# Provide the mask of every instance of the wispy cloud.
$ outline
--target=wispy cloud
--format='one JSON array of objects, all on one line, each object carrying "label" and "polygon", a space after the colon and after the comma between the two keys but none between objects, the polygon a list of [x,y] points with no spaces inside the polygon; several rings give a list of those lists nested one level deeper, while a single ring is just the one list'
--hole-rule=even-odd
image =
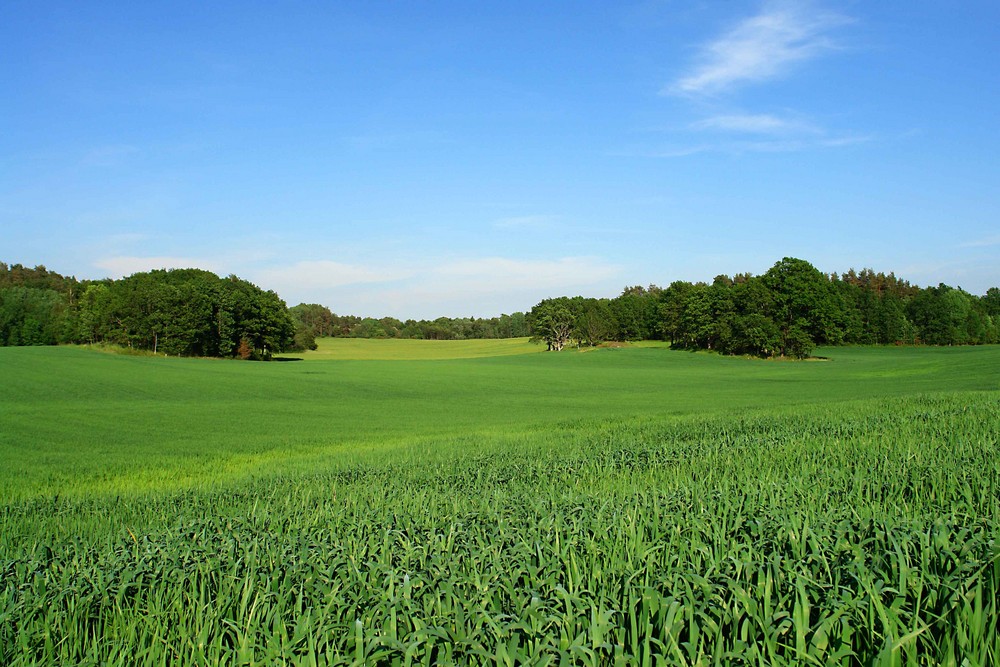
[{"label": "wispy cloud", "polygon": [[118,246],[125,245],[130,245],[148,240],[151,236],[147,233],[139,232],[123,232],[125,233],[112,234],[104,239],[105,244]]},{"label": "wispy cloud", "polygon": [[875,135],[871,134],[850,134],[842,136],[827,137],[817,142],[824,147],[838,147],[854,145],[869,142],[875,140]]},{"label": "wispy cloud", "polygon": [[406,269],[357,265],[324,260],[319,261],[301,261],[288,266],[266,269],[256,272],[255,277],[263,283],[274,285],[276,290],[293,289],[335,288],[353,285],[390,282],[412,276],[412,271]]},{"label": "wispy cloud", "polygon": [[724,114],[703,119],[692,124],[691,128],[697,130],[715,130],[719,131],[764,134],[817,133],[819,129],[804,121],[796,119],[784,118],[769,114]]},{"label": "wispy cloud", "polygon": [[[896,274],[905,277],[916,286],[934,286],[943,283],[953,287],[960,287],[975,295],[984,295],[989,288],[997,286],[996,264],[992,257],[973,260],[964,258],[959,260],[930,261],[905,264],[896,269]],[[996,243],[1000,243],[999,237]]]},{"label": "wispy cloud", "polygon": [[647,151],[647,156],[662,158],[681,158],[699,154],[718,153],[737,155],[752,153],[778,153],[793,152],[814,149],[846,147],[872,141],[874,136],[867,135],[827,136],[820,131],[812,135],[792,134],[783,135],[778,133],[755,139],[746,138],[738,139],[729,137],[721,138],[717,141],[688,145],[677,145],[659,150]]},{"label": "wispy cloud", "polygon": [[1000,235],[993,235],[960,244],[959,247],[964,248],[976,248],[997,246],[1000,245]]},{"label": "wispy cloud", "polygon": [[770,3],[758,14],[742,21],[721,36],[704,45],[695,65],[686,73],[664,89],[663,93],[679,95],[710,95],[722,93],[742,84],[763,82],[784,75],[797,64],[816,57],[835,48],[837,44],[829,34],[834,29],[851,21],[847,17],[813,9],[809,3],[790,3]]},{"label": "wispy cloud", "polygon": [[104,272],[100,277],[118,278],[140,272],[162,269],[173,269],[196,268],[222,275],[235,273],[247,279],[246,269],[271,260],[274,254],[271,249],[259,247],[234,247],[216,254],[204,255],[142,254],[143,249],[157,246],[165,242],[165,238],[143,233],[125,233],[108,236],[95,243],[88,251],[100,259],[92,262],[91,266]]},{"label": "wispy cloud", "polygon": [[373,259],[353,264],[330,261],[309,261],[248,271],[240,275],[277,292],[289,304],[303,302],[325,304],[336,312],[372,316],[392,315],[403,318],[426,318],[475,314],[485,316],[527,309],[543,298],[565,294],[589,293],[615,284],[621,268],[598,257],[585,256],[544,259],[528,259],[505,257],[478,257],[456,258],[429,257],[410,260]]},{"label": "wispy cloud", "polygon": [[755,112],[728,108],[711,99],[745,85],[764,82],[785,75],[797,65],[840,47],[831,35],[834,29],[852,22],[849,17],[826,11],[808,0],[800,2],[778,0],[765,3],[759,13],[737,23],[727,31],[702,46],[698,57],[686,73],[664,88],[663,93],[697,99],[696,107],[703,111],[706,102],[715,107],[715,113],[691,122],[680,131],[671,146],[648,152],[656,157],[677,158],[706,153],[736,154],[792,152],[813,149],[842,147],[872,141],[873,135],[827,128],[813,119],[792,109],[783,109],[778,112]]},{"label": "wispy cloud", "polygon": [[94,148],[88,151],[82,158],[82,165],[90,167],[115,167],[123,165],[129,158],[141,152],[138,147],[131,145],[108,145]]},{"label": "wispy cloud", "polygon": [[780,115],[765,113],[758,114],[734,112],[714,115],[690,123],[681,131],[671,132],[676,136],[672,144],[662,148],[642,151],[642,154],[654,157],[677,158],[706,153],[721,153],[734,154],[790,152],[812,149],[847,147],[875,140],[875,135],[831,131],[795,113]]},{"label": "wispy cloud", "polygon": [[155,269],[200,268],[223,276],[233,273],[262,287],[277,292],[289,305],[302,302],[325,304],[337,312],[363,315],[426,318],[475,314],[483,316],[527,309],[545,297],[614,290],[622,268],[599,257],[581,256],[535,259],[496,256],[395,258],[375,257],[348,262],[329,260],[310,260],[283,264],[275,257],[249,253],[232,253],[219,257],[110,255],[94,264],[108,277],[117,278]]},{"label": "wispy cloud", "polygon": [[665,158],[680,158],[715,151],[717,148],[710,145],[696,145],[692,146],[686,146],[667,148],[661,150],[653,151],[648,153],[648,157]]},{"label": "wispy cloud", "polygon": [[816,148],[832,148],[854,145],[872,140],[873,136],[854,134],[833,135],[823,128],[806,120],[796,117],[783,117],[770,114],[727,114],[714,116],[692,123],[689,128],[704,134],[714,134],[716,141],[699,143],[688,149],[678,148],[660,155],[676,157],[703,152],[745,153],[750,152],[785,152]]},{"label": "wispy cloud", "polygon": [[412,132],[358,134],[343,137],[343,141],[352,149],[363,152],[396,148],[402,145],[416,144],[439,143],[447,141],[447,135],[441,132],[433,131],[416,131]]},{"label": "wispy cloud", "polygon": [[96,267],[108,272],[108,277],[117,278],[130,275],[134,273],[162,269],[187,268],[198,268],[218,273],[223,270],[221,263],[216,260],[193,257],[171,256],[150,256],[146,257],[134,256],[115,256],[99,260],[94,263]]},{"label": "wispy cloud", "polygon": [[616,274],[619,268],[595,257],[570,257],[551,260],[524,260],[496,257],[456,261],[445,264],[434,271],[434,275],[452,284],[457,279],[465,288],[495,290],[501,285],[507,288],[531,287],[541,289],[557,289],[599,282]]},{"label": "wispy cloud", "polygon": [[499,219],[493,222],[493,227],[500,229],[543,228],[550,228],[559,220],[559,216],[539,214],[534,215],[512,216]]},{"label": "wispy cloud", "polygon": [[405,317],[420,317],[469,315],[470,304],[474,312],[485,315],[529,309],[542,298],[600,291],[620,275],[621,268],[598,257],[570,257],[532,260],[498,257],[480,257],[448,261],[429,268],[418,277],[403,284],[374,290],[365,295],[365,303],[358,308],[370,308],[377,304],[388,312],[399,313]]}]

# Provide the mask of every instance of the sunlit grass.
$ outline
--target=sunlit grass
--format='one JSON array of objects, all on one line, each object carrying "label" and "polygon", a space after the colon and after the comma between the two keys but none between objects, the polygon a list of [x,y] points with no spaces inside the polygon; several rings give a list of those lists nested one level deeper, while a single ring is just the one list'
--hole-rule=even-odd
[{"label": "sunlit grass", "polygon": [[544,344],[530,343],[528,338],[455,340],[447,341],[396,339],[320,338],[316,340],[317,350],[287,355],[308,360],[421,360],[466,359],[538,353],[545,350]]},{"label": "sunlit grass", "polygon": [[[427,437],[466,437],[478,434],[537,432],[582,420],[629,419],[808,405],[816,409],[833,402],[960,390],[1000,389],[1000,347],[939,349],[830,349],[828,364],[777,363],[657,349],[602,349],[587,353],[531,354],[489,358],[409,361],[361,360],[271,363],[119,356],[68,348],[2,348],[0,355],[6,381],[0,388],[3,427],[0,431],[0,498],[106,489],[129,479],[164,479],[173,489],[184,483],[213,482],[219,466],[239,476],[239,468],[264,468],[277,475],[301,458],[340,457],[356,448],[385,447]],[[408,341],[385,341],[405,348]]]},{"label": "sunlit grass", "polygon": [[0,664],[815,664],[995,664],[1000,656],[1000,417],[999,348],[823,350],[829,363],[765,362],[637,347],[568,354],[444,360],[352,360],[270,364],[112,356],[71,349],[0,350],[6,382],[0,392],[0,476]]}]

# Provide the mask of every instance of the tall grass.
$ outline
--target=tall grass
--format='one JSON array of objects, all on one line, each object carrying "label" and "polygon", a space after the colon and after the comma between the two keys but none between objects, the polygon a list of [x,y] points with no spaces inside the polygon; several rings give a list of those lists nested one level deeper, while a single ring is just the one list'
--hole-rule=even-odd
[{"label": "tall grass", "polygon": [[215,483],[185,490],[13,498],[0,508],[0,664],[302,664],[514,664],[993,665],[1000,659],[1000,445],[1000,405],[995,392],[958,391],[725,413],[586,419],[506,433],[425,435],[388,449],[352,450],[334,463],[253,479],[218,471]]}]

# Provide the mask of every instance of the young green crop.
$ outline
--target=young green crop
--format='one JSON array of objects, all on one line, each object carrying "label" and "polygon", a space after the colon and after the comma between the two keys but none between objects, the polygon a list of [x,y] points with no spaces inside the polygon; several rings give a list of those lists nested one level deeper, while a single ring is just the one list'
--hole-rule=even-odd
[{"label": "young green crop", "polygon": [[[190,393],[254,392],[263,373],[275,385],[274,416],[287,429],[295,387],[310,381],[326,387],[325,399],[304,400],[285,448],[238,444],[265,421],[237,413],[215,422],[217,443],[190,433],[206,413],[168,429],[150,446],[126,438],[104,445],[84,431],[76,442],[80,479],[58,460],[20,464],[30,477],[0,505],[0,663],[5,664],[957,664],[994,665],[1000,655],[1000,444],[1000,405],[990,347],[965,356],[938,349],[893,357],[895,350],[852,350],[825,363],[779,364],[647,350],[616,350],[561,357],[553,355],[412,365],[319,362],[275,365],[157,360],[54,356],[65,364],[62,389],[49,376],[51,422],[37,422],[33,433],[56,440],[59,424],[96,405],[73,387],[86,376],[133,411],[124,424],[178,415],[197,405]],[[515,375],[538,381],[562,372],[561,418],[505,395],[492,398],[508,415],[484,410],[439,423],[430,403],[447,394],[463,409]],[[319,410],[345,398],[340,382],[361,393],[324,446]],[[390,410],[417,403],[373,433],[362,422],[381,391]],[[30,460],[32,429],[15,419],[21,444],[15,452]],[[1,404],[25,417],[34,403],[6,393]],[[47,382],[22,376],[27,394]],[[101,460],[115,467],[106,479],[97,474]],[[526,388],[527,400],[545,401],[538,389]],[[711,402],[715,390],[741,400]],[[22,367],[45,367],[45,354]],[[600,388],[578,381],[601,378]]]},{"label": "young green crop", "polygon": [[[616,419],[782,408],[795,405],[822,407],[847,400],[966,390],[1000,389],[1000,347],[974,348],[838,348],[820,351],[832,360],[802,363],[762,361],[656,349],[599,350],[582,354],[570,351],[472,359],[390,361],[368,360],[266,363],[105,355],[73,348],[1,348],[0,361],[5,381],[0,387],[0,461],[0,497],[134,492],[184,488],[255,476],[316,471],[361,451],[385,451],[427,438],[476,438],[481,434],[533,434],[577,420]],[[436,350],[459,349],[461,341],[424,341]],[[419,341],[365,341],[412,344]]]}]

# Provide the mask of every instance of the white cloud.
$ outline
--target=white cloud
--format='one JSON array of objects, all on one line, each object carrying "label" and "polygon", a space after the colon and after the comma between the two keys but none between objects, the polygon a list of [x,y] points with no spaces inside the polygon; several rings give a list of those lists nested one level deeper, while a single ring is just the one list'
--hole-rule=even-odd
[{"label": "white cloud", "polygon": [[154,269],[201,268],[223,276],[233,273],[266,289],[276,291],[289,305],[302,302],[327,305],[336,312],[372,316],[390,315],[402,318],[433,318],[441,316],[487,316],[528,309],[544,297],[614,291],[621,268],[597,257],[566,257],[550,259],[524,259],[494,256],[461,258],[427,257],[416,259],[383,258],[347,263],[330,260],[300,261],[285,265],[274,265],[274,256],[245,254],[210,259],[178,256],[111,256],[96,263],[110,277],[116,278]]},{"label": "white cloud", "polygon": [[837,147],[854,145],[868,142],[874,140],[875,136],[870,134],[864,135],[851,134],[837,137],[829,137],[819,141],[820,145],[827,147]]},{"label": "white cloud", "polygon": [[619,268],[597,258],[589,257],[572,257],[553,260],[522,260],[493,257],[457,261],[445,264],[433,271],[432,276],[444,283],[451,284],[451,289],[470,290],[475,292],[528,287],[534,289],[559,289],[592,284],[602,281],[616,274]]},{"label": "white cloud", "polygon": [[113,234],[105,238],[105,243],[109,245],[129,245],[145,241],[150,238],[150,234],[139,232],[123,232],[125,233]]},{"label": "white cloud", "polygon": [[504,312],[527,311],[543,298],[580,294],[592,295],[617,288],[615,281],[621,268],[594,257],[571,257],[547,260],[526,260],[496,257],[487,257],[450,261],[429,268],[411,281],[382,290],[373,290],[366,294],[362,306],[370,308],[377,303],[384,312],[401,317],[428,318],[440,316],[497,315]]},{"label": "white cloud", "polygon": [[494,221],[493,226],[498,229],[537,228],[548,228],[558,221],[558,216],[541,214],[530,215],[507,217]]},{"label": "white cloud", "polygon": [[994,235],[959,244],[959,247],[964,248],[968,248],[991,247],[1000,245],[1000,235]]},{"label": "white cloud", "polygon": [[446,142],[448,137],[444,133],[433,131],[413,131],[415,132],[359,134],[343,137],[343,141],[352,149],[364,152],[395,148],[402,145],[415,144],[438,143]]},{"label": "white cloud", "polygon": [[709,145],[694,145],[684,147],[668,148],[661,150],[651,152],[649,156],[659,158],[676,158],[692,156],[717,150],[717,148]]},{"label": "white cloud", "polygon": [[769,114],[727,114],[710,117],[693,123],[691,127],[696,130],[712,130],[764,134],[815,133],[820,132],[817,128],[801,120],[784,118]]},{"label": "white cloud", "polygon": [[850,21],[845,17],[829,13],[811,11],[808,4],[784,3],[766,5],[762,12],[741,22],[725,34],[703,46],[698,64],[665,89],[665,93],[684,95],[700,95],[721,93],[741,84],[760,82],[782,76],[796,64],[813,58],[836,47],[827,32]]},{"label": "white cloud", "polygon": [[691,123],[687,129],[700,133],[696,143],[668,148],[654,153],[658,157],[681,157],[701,153],[727,153],[732,154],[790,152],[816,148],[835,148],[855,145],[873,140],[873,135],[849,134],[832,134],[827,130],[801,117],[764,114],[731,113],[716,115]]},{"label": "white cloud", "polygon": [[322,260],[320,261],[301,261],[288,266],[261,270],[254,274],[255,278],[264,284],[273,285],[275,290],[280,292],[281,288],[300,289],[334,288],[352,285],[389,282],[412,276],[410,271],[404,269],[381,267],[373,267]]},{"label": "white cloud", "polygon": [[94,148],[87,152],[83,157],[82,162],[84,166],[101,167],[112,167],[121,166],[132,156],[139,153],[139,148],[131,145],[109,145]]},{"label": "white cloud", "polygon": [[932,261],[905,265],[895,271],[896,275],[904,277],[916,286],[929,287],[943,283],[953,287],[960,287],[974,295],[982,295],[991,287],[998,287],[995,258],[985,257],[977,260],[968,258],[954,260]]},{"label": "white cloud", "polygon": [[218,273],[222,270],[221,264],[216,261],[203,258],[168,256],[153,256],[149,257],[131,256],[115,256],[96,261],[94,266],[108,272],[110,277],[117,278],[130,275],[135,273],[159,269],[190,268],[197,268]]},{"label": "white cloud", "polygon": [[325,304],[335,312],[379,317],[389,315],[401,318],[433,318],[441,316],[488,316],[529,309],[542,298],[564,295],[589,294],[614,287],[620,268],[596,257],[572,257],[532,260],[497,257],[453,259],[431,257],[407,262],[380,260],[363,264],[344,264],[332,261],[301,262],[289,266],[257,271],[250,274],[251,280],[267,289],[274,289],[289,305],[301,302]]},{"label": "white cloud", "polygon": [[829,137],[810,135],[775,133],[771,138],[755,140],[723,140],[713,143],[705,143],[688,146],[678,146],[648,153],[651,157],[668,158],[679,158],[708,153],[720,153],[734,155],[740,155],[750,153],[772,153],[793,152],[819,148],[828,148],[832,149],[850,146],[871,141],[872,136],[855,136]]}]

